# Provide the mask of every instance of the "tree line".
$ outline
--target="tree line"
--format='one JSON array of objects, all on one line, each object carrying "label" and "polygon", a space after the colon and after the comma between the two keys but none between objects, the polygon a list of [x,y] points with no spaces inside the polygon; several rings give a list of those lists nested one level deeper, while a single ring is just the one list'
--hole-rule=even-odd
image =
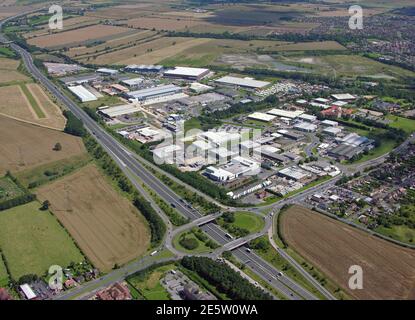
[{"label": "tree line", "polygon": [[206,257],[184,257],[181,262],[182,266],[196,273],[211,284],[215,286],[218,291],[224,294],[233,300],[272,300],[272,297],[261,289],[253,285],[225,263],[216,261]]},{"label": "tree line", "polygon": [[137,192],[131,183],[114,161],[96,141],[90,136],[86,136],[84,139],[84,143],[89,153],[94,157],[98,164],[105,172],[109,176],[115,181],[116,181],[121,190],[125,192],[131,196],[133,205],[141,212],[148,222],[151,230],[151,242],[152,246],[158,246],[161,242],[166,231],[166,227],[163,221],[148,201]]},{"label": "tree line", "polygon": [[20,183],[12,174],[8,171],[5,176],[6,177],[10,179],[13,183],[17,185],[18,188],[22,191],[23,191],[23,194],[17,197],[0,202],[0,211],[1,211],[25,204],[35,200],[37,196],[31,193],[22,185]]}]

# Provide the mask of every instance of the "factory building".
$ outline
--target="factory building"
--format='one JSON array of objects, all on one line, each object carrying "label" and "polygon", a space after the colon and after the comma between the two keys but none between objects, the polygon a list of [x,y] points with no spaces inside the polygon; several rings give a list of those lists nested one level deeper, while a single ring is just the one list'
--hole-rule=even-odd
[{"label": "factory building", "polygon": [[125,94],[126,97],[130,99],[135,99],[139,101],[144,101],[157,98],[164,97],[175,94],[182,93],[182,88],[174,85],[169,84],[171,85],[162,85],[154,87],[130,92]]},{"label": "factory building", "polygon": [[234,180],[243,176],[252,175],[259,173],[260,169],[260,165],[258,162],[238,156],[233,158],[230,162],[223,166],[217,168],[212,166],[208,167],[205,171],[205,175],[211,179],[215,181],[225,182]]},{"label": "factory building", "polygon": [[105,68],[101,68],[97,70],[97,72],[105,75],[109,75],[109,76],[118,74],[119,72],[118,70]]},{"label": "factory building", "polygon": [[133,104],[127,104],[125,105],[121,105],[110,107],[107,106],[99,108],[98,113],[102,115],[107,118],[112,119],[119,116],[135,113],[140,111],[141,109],[137,106]]},{"label": "factory building", "polygon": [[283,118],[294,119],[298,117],[303,114],[305,112],[300,110],[292,111],[280,109],[272,109],[266,112],[268,113],[268,114]]},{"label": "factory building", "polygon": [[338,101],[352,101],[356,100],[356,97],[350,94],[346,93],[347,94],[335,94],[331,95],[331,97]]},{"label": "factory building", "polygon": [[62,82],[67,86],[78,85],[100,81],[102,80],[102,76],[96,73],[91,73],[93,74],[85,74],[77,76],[64,77],[59,79]]},{"label": "factory building", "polygon": [[342,129],[338,127],[328,127],[324,129],[323,128],[323,133],[328,135],[336,137],[337,136],[342,132]]},{"label": "factory building", "polygon": [[275,116],[264,113],[258,112],[257,112],[250,114],[248,117],[248,119],[256,120],[258,121],[269,122],[273,121],[276,117]]},{"label": "factory building", "polygon": [[311,132],[315,132],[317,129],[317,125],[311,123],[305,122],[300,122],[294,125],[294,129],[299,131],[311,133]]},{"label": "factory building", "polygon": [[76,86],[68,87],[68,88],[73,94],[77,96],[80,101],[84,103],[85,102],[96,101],[97,99],[97,97],[92,93],[84,87],[81,85]]},{"label": "factory building", "polygon": [[310,174],[303,170],[297,167],[289,167],[291,168],[286,168],[279,171],[278,174],[279,176],[290,179],[290,180],[299,181],[303,181],[310,177]]},{"label": "factory building", "polygon": [[175,69],[165,71],[164,74],[165,77],[174,78],[184,79],[189,80],[200,80],[209,74],[210,70],[208,69],[202,68],[180,67],[173,68]]},{"label": "factory building", "polygon": [[304,137],[304,135],[294,132],[293,132],[283,129],[277,131],[278,133],[287,138],[290,139],[297,141],[302,140]]},{"label": "factory building", "polygon": [[207,131],[207,132],[200,133],[199,138],[207,142],[210,142],[213,146],[218,147],[222,147],[229,146],[229,144],[231,144],[235,143],[236,146],[239,145],[239,141],[241,137],[239,133],[232,133],[224,131],[219,132]]},{"label": "factory building", "polygon": [[325,120],[321,122],[322,125],[332,127],[336,127],[340,124],[338,122],[330,120]]},{"label": "factory building", "polygon": [[303,121],[310,122],[315,122],[317,119],[317,117],[313,115],[306,114],[302,114],[297,117]]},{"label": "factory building", "polygon": [[229,85],[254,89],[261,89],[270,85],[272,83],[265,81],[261,81],[246,77],[244,78],[235,77],[231,76],[226,76],[215,80],[215,82],[220,84]]},{"label": "factory building", "polygon": [[132,78],[134,79],[129,79],[121,81],[123,85],[124,85],[131,89],[136,89],[143,83],[144,79],[142,78]]},{"label": "factory building", "polygon": [[137,65],[133,64],[135,65],[129,65],[124,68],[124,71],[134,73],[159,73],[163,71],[164,69],[164,67],[160,65]]}]

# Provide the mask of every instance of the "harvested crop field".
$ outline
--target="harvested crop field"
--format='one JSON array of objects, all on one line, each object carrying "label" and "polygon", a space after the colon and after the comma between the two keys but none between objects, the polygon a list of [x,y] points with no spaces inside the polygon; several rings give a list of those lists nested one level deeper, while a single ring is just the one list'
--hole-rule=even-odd
[{"label": "harvested crop field", "polygon": [[323,41],[321,42],[306,42],[282,45],[277,48],[276,51],[303,51],[324,50],[346,50],[346,48],[337,42],[335,41]]},{"label": "harvested crop field", "polygon": [[66,120],[63,116],[59,107],[53,103],[43,90],[36,84],[32,83],[30,84],[25,84],[0,87],[0,114],[5,116],[54,129],[63,130]]},{"label": "harvested crop field", "polygon": [[18,72],[17,69],[21,61],[17,60],[4,58],[0,58],[0,84],[2,84],[17,81],[26,81],[30,79],[26,76]]},{"label": "harvested crop field", "polygon": [[[126,64],[139,63],[141,64],[148,63],[157,59],[151,59],[152,56],[159,56],[165,54],[168,56],[169,54],[173,55],[181,50],[185,50],[191,46],[197,46],[207,39],[197,39],[182,37],[163,37],[152,41],[146,42],[142,44],[128,48],[105,54],[99,56],[90,62],[97,64]],[[147,55],[151,57],[146,60],[141,59]]]},{"label": "harvested crop field", "polygon": [[[67,158],[68,157],[81,154],[85,152],[85,148],[81,139],[64,133],[59,131],[45,128],[8,118],[0,115],[0,135],[1,139],[0,150],[0,175],[3,175],[8,169],[12,172],[26,170],[44,164]],[[53,148],[58,141],[62,146],[62,151],[53,151]]]},{"label": "harvested crop field", "polygon": [[162,2],[160,5],[152,1],[153,2],[146,3],[130,4],[115,6],[108,8],[102,8],[92,12],[88,12],[87,15],[90,16],[109,19],[126,19],[143,16],[144,15],[149,15],[154,14],[154,12],[158,13],[165,10],[162,8],[163,4]]},{"label": "harvested crop field", "polygon": [[[357,299],[415,299],[415,251],[401,247],[380,239],[330,218],[300,206],[294,206],[284,212],[281,218],[281,227],[282,236],[289,246],[339,285],[351,296]],[[351,275],[347,272],[352,265],[360,265],[363,270],[363,290],[351,290],[347,284]]]},{"label": "harvested crop field", "polygon": [[48,199],[51,203],[51,209],[77,242],[83,251],[96,267],[105,272],[110,271],[116,264],[121,265],[130,261],[146,252],[150,241],[150,234],[145,220],[130,202],[115,191],[94,165],[89,165],[70,175],[40,188],[35,192],[40,200]]},{"label": "harvested crop field", "polygon": [[36,122],[45,126],[60,130],[63,130],[66,124],[66,120],[62,113],[61,109],[57,106],[43,90],[38,84],[31,83],[33,84],[27,84],[27,87],[38,104],[43,111],[45,115],[45,119],[40,119]]},{"label": "harvested crop field", "polygon": [[177,37],[163,37],[136,46],[101,55],[91,61],[96,64],[123,64],[160,63],[163,61],[180,58],[183,64],[192,64],[186,62],[186,59],[200,59],[200,57],[209,56],[210,63],[223,53],[247,52],[248,51],[256,52],[257,50],[278,51],[279,47],[288,43],[286,42],[259,40],[247,41],[225,39],[197,38]]},{"label": "harvested crop field", "polygon": [[117,48],[121,49],[125,46],[131,46],[131,45],[153,37],[157,34],[155,32],[148,30],[144,30],[142,31],[138,31],[134,34],[116,38],[95,46],[89,46],[77,47],[71,48],[68,52],[64,53],[69,57],[78,59],[83,56],[94,56],[99,54],[105,51],[112,50]]},{"label": "harvested crop field", "polygon": [[[92,25],[97,24],[99,23],[99,19],[92,17],[84,16],[80,16],[78,17],[74,17],[66,19],[64,19],[63,24],[64,27],[63,30],[54,30],[53,33],[57,33],[64,32],[77,28],[84,27]],[[46,35],[49,35],[50,30],[48,24],[46,24],[39,27],[41,28],[27,33],[22,35],[26,38],[24,39],[29,39],[35,37]]]},{"label": "harvested crop field", "polygon": [[0,87],[0,114],[9,116],[15,118],[28,121],[32,121],[38,118],[35,111],[32,107],[28,99],[22,89],[20,85],[14,85],[10,86]]},{"label": "harvested crop field", "polygon": [[202,23],[202,22],[194,19],[182,18],[181,19],[173,18],[168,17],[160,18],[140,17],[142,18],[139,18],[128,20],[128,26],[135,28],[150,29],[163,30],[174,31],[178,31],[191,28]]},{"label": "harvested crop field", "polygon": [[130,33],[134,33],[136,31],[127,28],[115,26],[103,25],[95,25],[87,27],[58,33],[34,38],[27,40],[29,44],[44,48],[56,48],[68,46],[69,47],[81,44],[85,42],[102,40],[101,41],[109,40],[115,37],[122,36]]}]

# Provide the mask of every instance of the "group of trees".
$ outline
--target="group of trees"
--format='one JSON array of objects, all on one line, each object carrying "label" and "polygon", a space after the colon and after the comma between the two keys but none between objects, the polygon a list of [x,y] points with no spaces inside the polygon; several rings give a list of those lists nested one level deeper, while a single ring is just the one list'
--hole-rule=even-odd
[{"label": "group of trees", "polygon": [[28,203],[35,200],[37,196],[31,193],[22,185],[19,182],[10,172],[6,172],[6,177],[10,179],[14,184],[16,184],[19,189],[23,191],[23,194],[11,199],[8,199],[0,202],[0,211],[6,210],[14,207]]},{"label": "group of trees", "polygon": [[86,130],[83,126],[83,125],[82,121],[81,121],[73,115],[73,113],[67,110],[63,110],[63,114],[67,120],[66,125],[63,132],[73,135],[77,136],[82,137],[86,136],[87,131]]},{"label": "group of trees", "polygon": [[151,230],[151,242],[153,246],[159,245],[163,239],[164,235],[166,232],[166,227],[163,221],[147,200],[146,200],[140,195],[136,193],[133,202],[134,206],[141,212],[148,222]]},{"label": "group of trees", "polygon": [[[199,244],[198,240],[206,245],[208,248],[213,249],[217,249],[219,246],[216,242],[210,239],[200,228],[196,227],[191,229],[191,230],[187,232],[182,234],[179,241],[180,245],[189,250],[193,250],[197,248],[198,248]],[[192,234],[195,237],[191,237]]]},{"label": "group of trees", "polygon": [[240,227],[233,224],[235,222],[235,218],[234,213],[230,212],[226,212],[217,220],[220,225],[224,228],[231,234],[238,238],[247,236],[250,233],[249,230]]},{"label": "group of trees", "polygon": [[218,291],[227,295],[231,300],[270,300],[273,298],[261,289],[253,285],[247,280],[241,277],[239,273],[235,271],[226,264],[204,257],[184,257],[181,262],[182,266],[194,272],[214,286],[215,286]]}]

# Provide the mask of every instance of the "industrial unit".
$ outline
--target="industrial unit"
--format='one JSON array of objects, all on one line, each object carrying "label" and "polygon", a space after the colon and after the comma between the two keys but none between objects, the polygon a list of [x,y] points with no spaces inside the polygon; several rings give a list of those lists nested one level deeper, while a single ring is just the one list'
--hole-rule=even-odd
[{"label": "industrial unit", "polygon": [[145,101],[145,100],[157,98],[171,95],[180,93],[182,92],[182,88],[175,85],[162,85],[154,87],[130,92],[125,94],[126,97],[131,99],[135,99],[139,101]]},{"label": "industrial unit", "polygon": [[96,101],[97,99],[97,97],[92,93],[84,87],[81,85],[76,86],[68,87],[69,90],[78,97],[81,102],[85,102]]},{"label": "industrial unit", "polygon": [[248,77],[242,78],[230,76],[225,76],[223,77],[215,80],[215,82],[222,84],[228,85],[232,85],[236,86],[249,88],[254,89],[261,89],[266,87],[271,84],[270,82],[257,80]]},{"label": "industrial unit", "polygon": [[202,68],[180,67],[175,67],[174,69],[165,71],[164,74],[165,77],[176,78],[184,79],[189,80],[200,80],[209,74],[209,69]]}]

